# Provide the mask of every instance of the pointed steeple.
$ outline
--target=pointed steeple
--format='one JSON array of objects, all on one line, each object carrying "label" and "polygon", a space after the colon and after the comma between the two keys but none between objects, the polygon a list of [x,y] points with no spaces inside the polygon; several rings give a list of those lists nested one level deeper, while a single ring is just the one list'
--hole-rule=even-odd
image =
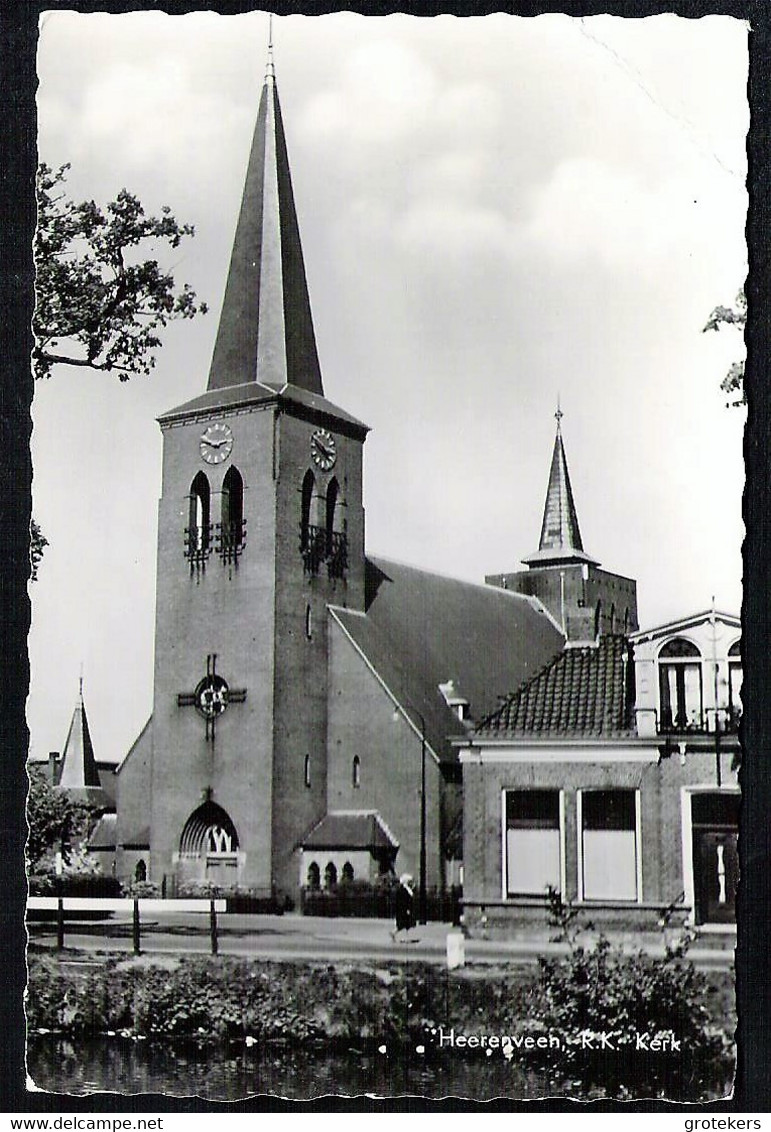
[{"label": "pointed steeple", "polygon": [[61,764],[61,771],[57,785],[65,790],[77,800],[101,804],[104,798],[89,729],[83,695],[83,680],[81,675],[78,701],[75,708],[65,743]]},{"label": "pointed steeple", "polygon": [[310,392],[324,396],[318,357],[273,61],[271,32],[266,69],[222,309],[208,382],[209,391],[256,381],[279,389],[288,383]]},{"label": "pointed steeple", "polygon": [[561,421],[563,414],[558,403],[556,414],[557,426],[544,511],[539,547],[536,553],[522,560],[529,565],[540,565],[559,562],[578,561],[598,564],[584,552],[561,431]]}]

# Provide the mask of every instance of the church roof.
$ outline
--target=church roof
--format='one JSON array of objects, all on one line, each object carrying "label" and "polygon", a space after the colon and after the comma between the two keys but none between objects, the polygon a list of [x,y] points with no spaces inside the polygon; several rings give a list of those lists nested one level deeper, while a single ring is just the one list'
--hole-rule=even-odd
[{"label": "church roof", "polygon": [[247,382],[268,382],[280,388],[289,383],[323,397],[323,389],[278,92],[275,79],[271,47],[259,105],[218,330],[209,376],[208,390],[218,390]]},{"label": "church roof", "polygon": [[416,711],[424,717],[429,745],[441,761],[456,761],[457,753],[450,744],[450,737],[467,734],[463,723],[446,701],[438,686],[451,680],[462,689],[474,718],[481,718],[493,710],[502,694],[538,672],[563,647],[564,639],[556,625],[536,599],[493,587],[461,581],[379,558],[367,559],[367,612],[363,614],[334,607],[332,613],[407,716],[416,725]]},{"label": "church roof", "polygon": [[162,414],[158,419],[162,424],[194,416],[199,413],[203,415],[210,413],[212,409],[226,410],[272,403],[286,406],[298,414],[343,430],[347,424],[354,434],[360,436],[368,431],[368,426],[338,407],[321,395],[291,384],[281,386],[253,381],[233,384],[224,389],[210,390]]},{"label": "church roof", "polygon": [[398,848],[399,844],[377,811],[337,811],[325,815],[312,829],[302,842],[302,848],[307,849],[363,849]]},{"label": "church roof", "polygon": [[584,562],[599,565],[596,561],[584,552],[560,426],[562,412],[557,409],[557,427],[547,490],[539,547],[536,553],[524,559],[525,564],[533,566],[570,561]]},{"label": "church roof", "polygon": [[94,805],[109,805],[109,800],[102,788],[89,729],[81,683],[78,702],[73,713],[63,752],[57,786],[65,790],[74,801],[84,801]]},{"label": "church roof", "polygon": [[569,738],[592,737],[629,737],[635,734],[633,723],[634,698],[633,669],[628,640],[620,635],[601,636],[596,645],[567,648],[540,672],[507,697],[503,704],[480,723],[474,734],[519,737],[533,736]]}]

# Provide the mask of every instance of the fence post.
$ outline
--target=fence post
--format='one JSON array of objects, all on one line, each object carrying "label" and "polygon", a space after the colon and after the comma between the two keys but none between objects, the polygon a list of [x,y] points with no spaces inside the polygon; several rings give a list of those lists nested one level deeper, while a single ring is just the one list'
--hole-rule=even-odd
[{"label": "fence post", "polygon": [[63,950],[64,946],[64,913],[63,900],[62,896],[59,896],[57,902],[57,950]]},{"label": "fence post", "polygon": [[212,955],[218,955],[218,934],[217,917],[215,905],[215,899],[210,899],[210,923],[211,951]]},{"label": "fence post", "polygon": [[139,904],[139,900],[135,897],[133,901],[132,931],[133,937],[133,950],[135,955],[140,955],[140,927]]}]

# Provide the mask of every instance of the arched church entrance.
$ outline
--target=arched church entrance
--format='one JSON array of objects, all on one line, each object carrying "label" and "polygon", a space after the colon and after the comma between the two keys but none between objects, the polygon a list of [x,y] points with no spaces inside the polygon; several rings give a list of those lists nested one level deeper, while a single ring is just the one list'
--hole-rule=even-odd
[{"label": "arched church entrance", "polygon": [[239,841],[235,826],[225,810],[214,802],[208,800],[190,816],[183,829],[180,841],[179,859],[180,879],[186,881],[203,881],[225,887],[233,887],[237,882]]}]

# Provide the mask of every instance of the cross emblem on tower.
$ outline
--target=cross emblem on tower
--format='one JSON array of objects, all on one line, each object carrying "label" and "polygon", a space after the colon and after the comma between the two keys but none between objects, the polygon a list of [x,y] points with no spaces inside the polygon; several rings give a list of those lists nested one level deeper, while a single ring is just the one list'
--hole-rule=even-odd
[{"label": "cross emblem on tower", "polygon": [[232,689],[216,671],[217,654],[208,654],[206,660],[206,675],[201,679],[192,693],[178,693],[177,699],[178,706],[194,706],[198,712],[206,720],[206,740],[214,742],[216,719],[225,712],[230,703],[240,703],[246,700],[246,689]]}]

